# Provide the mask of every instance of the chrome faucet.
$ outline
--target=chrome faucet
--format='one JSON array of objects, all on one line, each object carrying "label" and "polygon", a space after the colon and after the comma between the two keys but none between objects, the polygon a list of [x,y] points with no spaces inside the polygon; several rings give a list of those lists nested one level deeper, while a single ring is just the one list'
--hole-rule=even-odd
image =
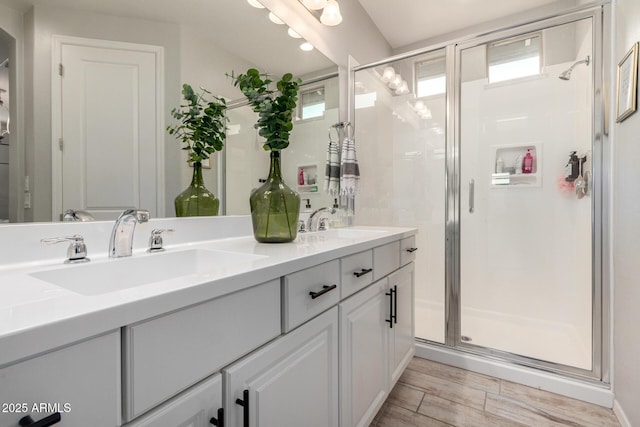
[{"label": "chrome faucet", "polygon": [[[319,214],[324,212],[328,212],[330,214],[335,214],[338,210],[335,208],[322,207],[316,210],[309,216],[306,228],[308,232],[323,230],[326,228],[324,226],[318,227],[317,224],[314,228],[314,219],[317,215],[319,219],[320,218]],[[321,221],[316,221],[319,222]]]},{"label": "chrome faucet", "polygon": [[143,210],[127,209],[117,219],[114,225],[111,235],[109,247],[109,258],[127,257],[132,255],[132,250],[133,238],[135,227],[138,222],[143,223],[148,221],[150,216],[148,210]]}]

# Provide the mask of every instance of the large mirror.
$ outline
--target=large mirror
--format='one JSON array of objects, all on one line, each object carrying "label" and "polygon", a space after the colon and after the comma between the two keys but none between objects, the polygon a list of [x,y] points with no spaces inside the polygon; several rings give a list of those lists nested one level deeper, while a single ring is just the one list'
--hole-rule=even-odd
[{"label": "large mirror", "polygon": [[[269,22],[267,9],[256,9],[243,0],[109,0],[0,0],[0,89],[4,89],[1,99],[11,115],[11,133],[0,140],[0,222],[58,221],[63,210],[108,203],[114,210],[97,219],[108,219],[121,209],[133,206],[149,209],[154,216],[174,216],[173,199],[190,183],[192,173],[180,144],[164,130],[172,121],[170,110],[181,103],[180,85],[185,82],[231,100],[243,97],[225,73],[256,67],[278,76],[288,71],[308,82],[336,72],[337,67],[316,50],[308,52],[298,48],[304,40],[289,37],[286,26]],[[329,196],[323,197],[321,189],[328,127],[338,120],[338,78],[333,78],[302,87],[301,91],[312,104],[323,98],[322,114],[304,116],[300,108],[289,150],[284,154],[289,172],[285,179],[295,187],[300,166],[319,185],[300,189],[315,208],[333,203]],[[252,125],[252,112],[245,106],[229,110],[230,134],[225,155],[216,154],[203,172],[206,186],[223,200],[221,213],[240,214],[249,212],[238,200],[225,201],[225,197],[247,194],[261,180],[260,162],[269,155],[254,149],[260,145]],[[93,140],[93,145],[76,147],[73,138]],[[112,191],[94,190],[107,181]],[[240,138],[251,148],[231,145]],[[78,75],[84,78],[78,86],[71,83]],[[249,169],[256,171],[256,177],[245,177]],[[247,163],[246,149],[251,149],[251,162]]]}]

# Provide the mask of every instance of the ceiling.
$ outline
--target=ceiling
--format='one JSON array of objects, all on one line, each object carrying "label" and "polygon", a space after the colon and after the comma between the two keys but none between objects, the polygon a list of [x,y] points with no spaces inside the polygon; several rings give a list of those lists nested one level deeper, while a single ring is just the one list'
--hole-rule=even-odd
[{"label": "ceiling", "polygon": [[402,47],[440,35],[451,33],[466,28],[554,3],[567,3],[562,0],[392,0],[358,0],[361,5],[393,49]]}]

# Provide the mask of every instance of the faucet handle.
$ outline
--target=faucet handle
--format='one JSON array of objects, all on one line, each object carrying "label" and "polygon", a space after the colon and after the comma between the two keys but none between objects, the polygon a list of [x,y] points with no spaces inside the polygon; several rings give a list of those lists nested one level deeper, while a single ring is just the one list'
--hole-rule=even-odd
[{"label": "faucet handle", "polygon": [[149,241],[149,247],[148,252],[157,252],[164,251],[163,244],[163,239],[162,234],[166,232],[167,233],[172,233],[176,230],[172,229],[153,229]]},{"label": "faucet handle", "polygon": [[57,237],[40,239],[43,244],[55,244],[65,242],[71,242],[71,243],[67,251],[67,260],[65,260],[65,264],[87,262],[91,260],[87,256],[87,248],[83,236],[79,235],[72,235],[74,236]]}]

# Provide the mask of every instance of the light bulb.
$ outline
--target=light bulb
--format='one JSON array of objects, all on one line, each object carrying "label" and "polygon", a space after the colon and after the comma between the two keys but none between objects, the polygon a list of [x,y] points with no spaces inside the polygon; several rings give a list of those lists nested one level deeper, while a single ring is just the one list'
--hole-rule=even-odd
[{"label": "light bulb", "polygon": [[341,17],[339,6],[336,0],[328,0],[327,4],[323,10],[323,12],[320,18],[321,23],[328,26],[336,26],[342,22],[342,15]]},{"label": "light bulb", "polygon": [[247,0],[247,1],[252,7],[260,9],[262,9],[265,7],[257,0]]},{"label": "light bulb", "polygon": [[295,31],[291,28],[289,28],[287,32],[290,37],[298,39],[302,37]]},{"label": "light bulb", "polygon": [[312,44],[308,42],[305,42],[300,45],[300,49],[301,49],[304,51],[310,51],[314,49],[313,45]]},{"label": "light bulb", "polygon": [[422,100],[418,100],[414,105],[414,109],[417,111],[424,111],[426,108],[426,106]]},{"label": "light bulb", "polygon": [[283,21],[274,14],[271,11],[268,16],[270,21],[278,25],[283,25],[284,23]]},{"label": "light bulb", "polygon": [[395,76],[395,70],[390,65],[383,70],[382,76],[382,80],[385,84],[386,83],[390,82]]},{"label": "light bulb", "polygon": [[307,8],[311,10],[319,10],[324,8],[327,4],[327,0],[303,0],[303,5]]},{"label": "light bulb", "polygon": [[408,85],[406,81],[402,80],[401,82],[396,89],[395,93],[398,95],[408,93]]},{"label": "light bulb", "polygon": [[393,89],[397,89],[402,83],[402,78],[400,74],[399,73],[394,76],[394,77],[388,84],[389,88]]}]

